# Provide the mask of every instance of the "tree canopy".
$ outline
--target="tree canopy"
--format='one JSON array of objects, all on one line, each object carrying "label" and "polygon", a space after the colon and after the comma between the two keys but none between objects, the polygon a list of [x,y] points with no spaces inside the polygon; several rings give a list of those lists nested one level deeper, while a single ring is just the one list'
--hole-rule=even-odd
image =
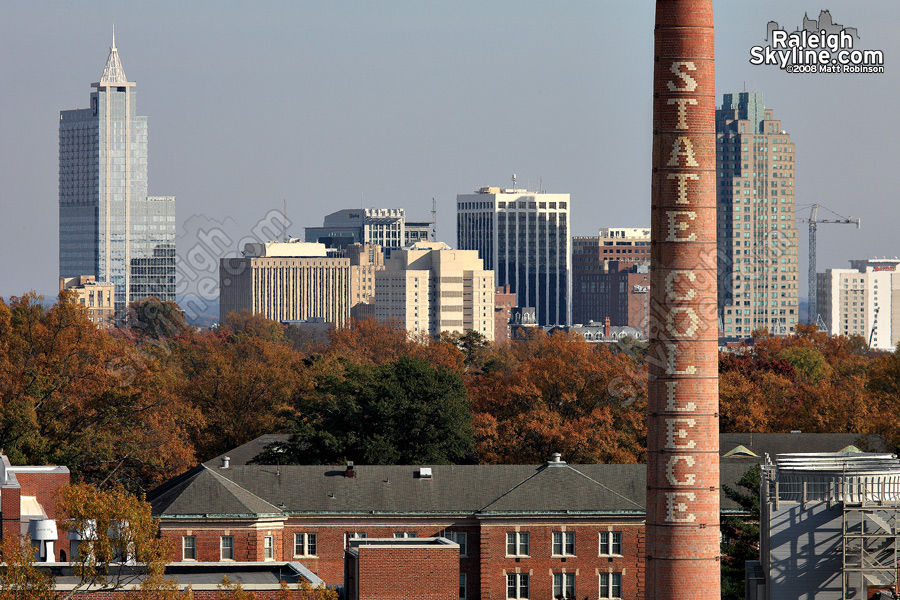
[{"label": "tree canopy", "polygon": [[290,436],[288,442],[275,445],[255,460],[262,463],[301,464],[332,464],[349,460],[361,464],[450,464],[470,460],[474,449],[470,414],[467,406],[465,388],[459,375],[444,367],[433,367],[422,359],[405,356],[381,365],[347,364],[341,373],[322,376],[317,382],[314,393],[302,401],[290,423]]}]

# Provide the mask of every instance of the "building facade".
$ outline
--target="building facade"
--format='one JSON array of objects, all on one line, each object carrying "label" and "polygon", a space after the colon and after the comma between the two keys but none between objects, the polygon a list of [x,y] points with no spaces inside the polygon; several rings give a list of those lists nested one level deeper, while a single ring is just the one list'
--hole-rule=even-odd
[{"label": "building facade", "polygon": [[794,145],[781,123],[763,103],[762,92],[724,94],[722,107],[716,111],[718,283],[718,304],[720,331],[725,337],[747,337],[758,328],[777,335],[792,333],[799,321],[798,298],[798,236],[795,218],[794,170],[795,160]]},{"label": "building facade", "polygon": [[346,254],[350,261],[350,313],[353,318],[359,320],[375,316],[374,308],[375,288],[375,273],[384,270],[384,252],[380,246],[373,244],[362,244],[356,243],[347,247]]},{"label": "building facade", "polygon": [[598,236],[577,236],[573,238],[573,282],[572,291],[574,324],[586,324],[592,321],[601,322],[608,317],[614,326],[628,326],[640,328],[646,338],[649,309],[650,230],[639,228],[610,228],[601,229]]},{"label": "building facade", "polygon": [[318,317],[337,326],[344,324],[350,316],[351,282],[350,258],[329,258],[324,244],[293,241],[246,244],[242,258],[224,258],[220,260],[220,314],[222,319],[231,312],[246,310],[276,321],[303,321]]},{"label": "building facade", "polygon": [[436,336],[445,331],[462,333],[468,330],[478,331],[489,340],[494,340],[494,273],[483,268],[483,262],[476,251],[452,249],[442,242],[420,242],[407,249],[395,250],[385,264],[384,270],[375,272],[375,316],[382,321],[397,320],[409,333]]},{"label": "building facade", "polygon": [[867,259],[850,261],[852,269],[831,269],[817,275],[817,288],[819,313],[823,318],[828,333],[832,335],[859,335],[864,337],[871,348],[890,351],[895,349],[900,339],[900,258],[888,259]]},{"label": "building facade", "polygon": [[508,342],[510,338],[510,324],[512,317],[513,309],[517,307],[517,296],[509,290],[509,285],[499,286],[495,289],[494,298],[495,305],[494,312],[494,343],[501,344]]},{"label": "building facade", "polygon": [[76,301],[87,308],[89,319],[101,329],[107,329],[114,326],[114,299],[115,289],[112,284],[97,282],[94,276],[60,278],[60,292],[71,291],[75,296]]},{"label": "building facade", "polygon": [[322,227],[305,227],[305,238],[306,242],[321,242],[332,248],[344,247],[354,243],[379,245],[386,250],[410,246],[420,241],[428,241],[431,225],[427,222],[417,222],[407,221],[405,210],[400,208],[389,209],[361,208],[359,209],[343,209],[325,216]]},{"label": "building facade", "polygon": [[517,295],[519,306],[535,307],[538,321],[542,325],[566,325],[571,323],[570,195],[532,192],[522,189],[502,189],[498,187],[483,187],[474,193],[457,195],[457,235],[459,249],[477,250],[487,269],[494,271],[497,286],[509,285],[511,291]]},{"label": "building facade", "polygon": [[876,595],[880,591],[888,593],[893,585],[897,587],[900,550],[895,528],[900,519],[900,463],[894,454],[860,452],[855,448],[849,451],[829,453],[780,454],[762,469],[760,508],[760,561],[747,580],[748,599],[783,600],[801,598],[813,600],[840,600],[852,598],[888,598]]},{"label": "building facade", "polygon": [[148,197],[148,137],[147,116],[138,116],[136,83],[127,80],[113,37],[113,43],[101,77],[90,97],[90,108],[61,111],[59,128],[59,278],[89,275],[115,286],[115,308],[120,311],[129,302],[153,295],[163,301],[175,301],[175,197]]}]

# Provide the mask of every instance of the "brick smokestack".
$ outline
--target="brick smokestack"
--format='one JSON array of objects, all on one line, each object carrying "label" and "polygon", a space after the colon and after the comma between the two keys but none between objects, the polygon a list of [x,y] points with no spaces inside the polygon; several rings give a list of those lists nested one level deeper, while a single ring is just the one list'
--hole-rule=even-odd
[{"label": "brick smokestack", "polygon": [[656,600],[711,600],[720,598],[718,420],[716,285],[715,108],[714,51],[712,0],[656,0],[653,135],[651,278],[648,429],[646,597]]}]

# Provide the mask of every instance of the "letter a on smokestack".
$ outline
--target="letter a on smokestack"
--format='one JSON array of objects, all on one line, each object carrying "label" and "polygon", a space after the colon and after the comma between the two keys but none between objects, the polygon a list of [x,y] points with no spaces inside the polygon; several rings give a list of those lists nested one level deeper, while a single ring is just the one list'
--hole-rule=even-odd
[{"label": "letter a on smokestack", "polygon": [[711,600],[720,598],[717,337],[716,297],[715,92],[712,0],[657,0],[656,7],[653,125],[650,345],[650,378],[648,412],[648,471],[646,541],[646,598],[656,600]]}]

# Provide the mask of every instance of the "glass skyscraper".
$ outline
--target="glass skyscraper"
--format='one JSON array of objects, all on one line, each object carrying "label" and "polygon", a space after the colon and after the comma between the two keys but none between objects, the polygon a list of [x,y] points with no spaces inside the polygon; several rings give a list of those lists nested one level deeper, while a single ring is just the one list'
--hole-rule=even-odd
[{"label": "glass skyscraper", "polygon": [[148,197],[148,129],[146,116],[138,116],[136,104],[136,83],[128,81],[120,60],[113,35],[112,46],[101,77],[90,97],[90,108],[62,111],[60,115],[59,138],[59,277],[90,275],[115,286],[115,304],[118,311],[128,303],[149,296],[175,302],[175,197]]}]

